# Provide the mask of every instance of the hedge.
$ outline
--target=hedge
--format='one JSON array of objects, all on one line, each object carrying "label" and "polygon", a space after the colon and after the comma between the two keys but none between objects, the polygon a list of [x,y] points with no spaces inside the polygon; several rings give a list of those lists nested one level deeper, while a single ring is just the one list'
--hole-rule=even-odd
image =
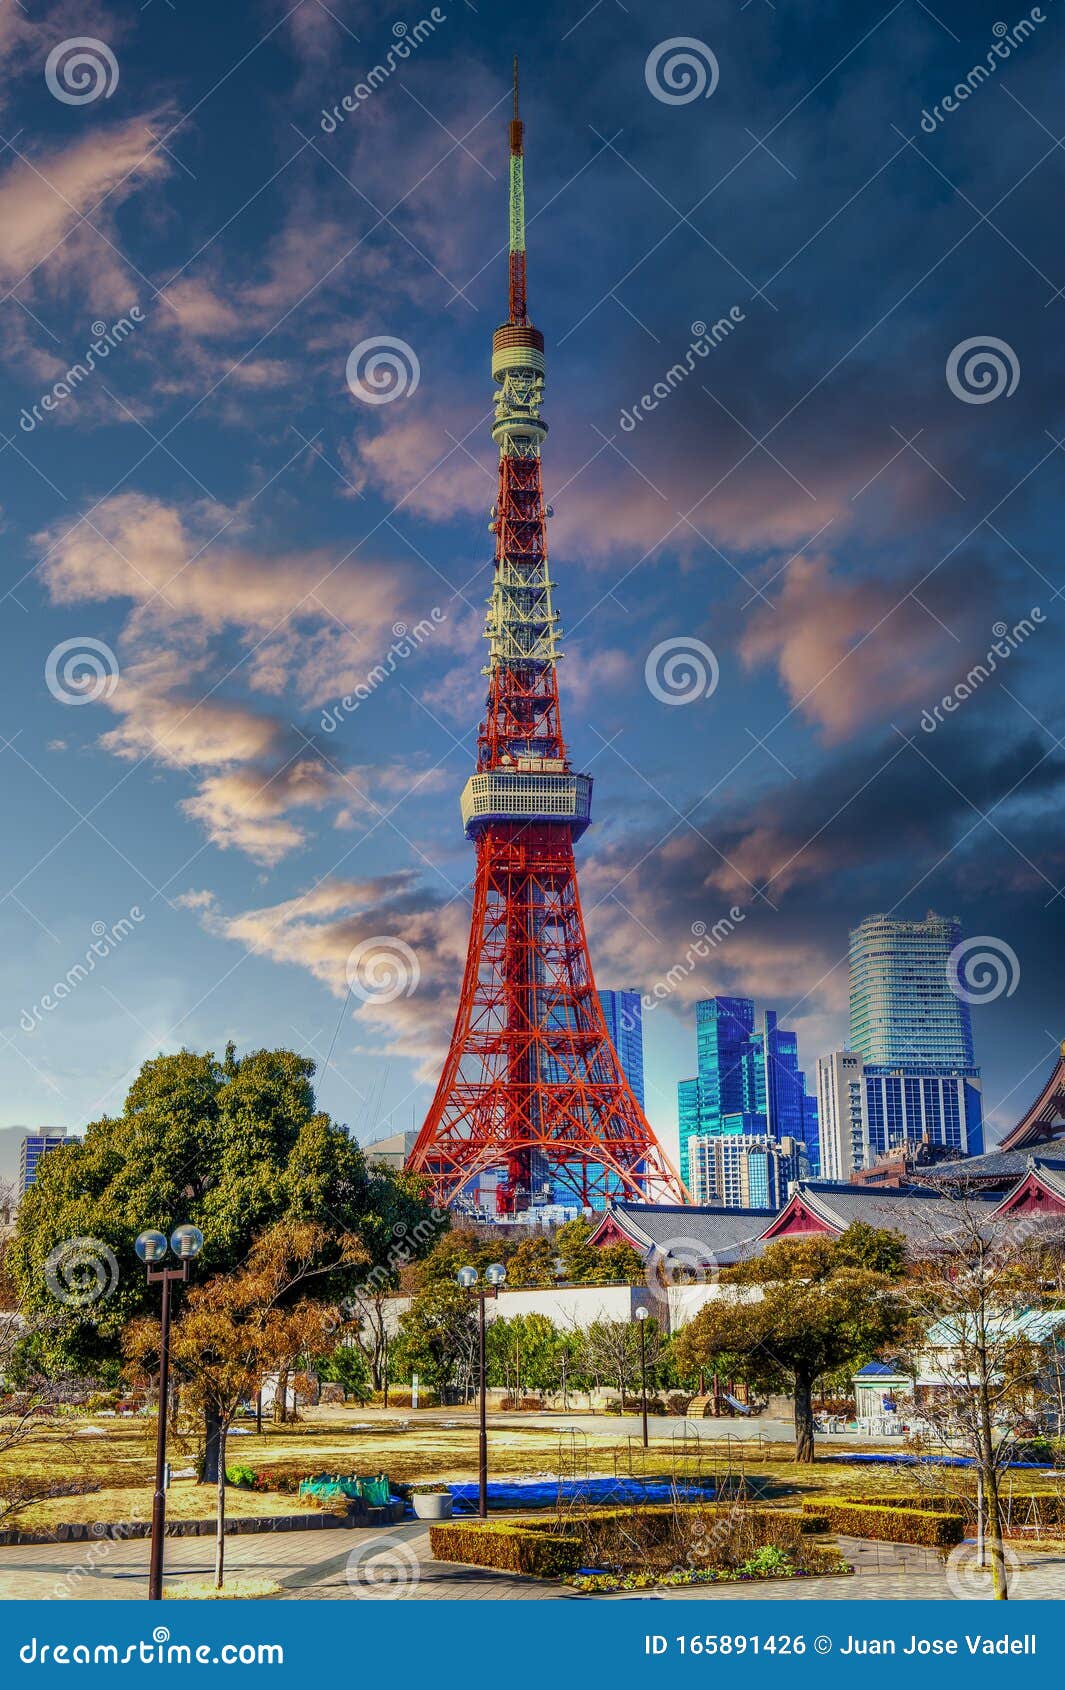
[{"label": "hedge", "polygon": [[963,1541],[966,1523],[961,1516],[913,1507],[870,1504],[862,1500],[823,1498],[803,1502],[803,1513],[825,1520],[830,1529],[855,1537],[941,1548],[951,1547]]},{"label": "hedge", "polygon": [[[672,1503],[648,1504],[640,1508],[606,1506],[585,1510],[561,1527],[557,1516],[523,1517],[509,1521],[456,1521],[430,1526],[430,1547],[435,1559],[482,1566],[540,1577],[567,1577],[577,1571],[588,1552],[588,1528],[620,1521],[628,1523],[637,1517],[647,1525],[659,1520],[665,1534],[675,1513]],[[809,1521],[805,1516],[787,1511],[751,1510],[760,1518],[789,1521],[797,1535],[827,1528],[827,1521]],[[686,1508],[685,1513],[715,1521],[721,1512],[712,1506]]]},{"label": "hedge", "polygon": [[496,1522],[475,1525],[467,1522],[451,1522],[430,1526],[430,1546],[434,1559],[486,1567],[507,1572],[545,1578],[572,1576],[580,1568],[582,1556],[579,1540],[531,1525]]}]

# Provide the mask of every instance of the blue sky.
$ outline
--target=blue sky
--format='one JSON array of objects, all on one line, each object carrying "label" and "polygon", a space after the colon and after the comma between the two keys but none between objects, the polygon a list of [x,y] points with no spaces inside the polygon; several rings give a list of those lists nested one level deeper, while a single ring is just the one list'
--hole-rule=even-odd
[{"label": "blue sky", "polygon": [[[749,994],[798,1027],[805,1065],[845,1038],[847,928],[873,910],[957,913],[968,934],[992,939],[1011,985],[973,1010],[991,1120],[1005,1128],[1034,1093],[1061,1037],[1061,548],[1065,162],[1057,137],[1065,16],[1053,2],[1016,17],[982,4],[822,5],[626,4],[381,9],[349,2],[15,6],[0,10],[0,203],[5,821],[0,851],[4,1123],[80,1125],[117,1108],[140,1061],[162,1049],[291,1044],[327,1064],[319,1097],[361,1137],[420,1122],[451,1021],[466,936],[472,857],[457,818],[481,706],[480,627],[491,553],[490,333],[503,313],[509,55],[520,50],[527,135],[530,306],[549,346],[545,470],[563,639],[563,709],[576,760],[596,776],[595,825],[580,848],[582,887],[599,984],[652,988],[683,964],[646,1030],[650,1116],[668,1144],[675,1132],[675,1082],[694,1066],[693,1001],[716,990]],[[346,994],[351,951],[383,937],[417,958],[417,989],[391,1002]],[[717,688],[679,707],[647,685],[647,659],[665,640],[715,654]],[[404,342],[399,393],[373,405],[347,383],[349,354],[381,336]],[[1014,649],[939,722],[926,714],[1025,618]],[[711,926],[735,907],[743,917],[710,956],[686,967],[694,922]],[[654,77],[689,39],[705,88]],[[123,319],[99,365],[64,392],[66,370]],[[98,684],[77,692],[62,664],[81,649],[103,667]],[[95,63],[79,82],[59,49],[82,36]],[[322,716],[360,684],[367,692],[330,732]],[[53,1010],[42,998],[80,964],[85,974]],[[622,420],[659,383],[665,395],[632,426]],[[703,358],[698,324],[732,323]],[[362,84],[352,112],[322,120]]]}]

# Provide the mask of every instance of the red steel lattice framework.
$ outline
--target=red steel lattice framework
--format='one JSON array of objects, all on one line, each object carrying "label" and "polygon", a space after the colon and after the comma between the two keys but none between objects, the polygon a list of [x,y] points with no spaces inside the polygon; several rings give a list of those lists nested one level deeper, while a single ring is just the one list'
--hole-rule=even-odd
[{"label": "red steel lattice framework", "polygon": [[489,642],[488,691],[475,771],[462,793],[462,820],[478,854],[470,939],[451,1044],[433,1101],[406,1165],[430,1176],[439,1205],[462,1199],[480,1173],[498,1169],[497,1211],[511,1214],[551,1196],[559,1185],[585,1206],[602,1207],[611,1196],[647,1201],[687,1201],[684,1185],[665,1157],[629,1085],[609,1036],[594,982],[577,885],[573,844],[590,823],[591,777],[572,770],[562,732],[556,667],[559,630],[548,569],[540,449],[548,429],[540,415],[544,376],[544,339],[527,317],[522,134],[515,64],[514,113],[510,128],[510,248],[508,321],[493,334],[492,376],[497,386],[492,434],[500,450],[497,503],[490,514],[496,557],[484,635]]}]

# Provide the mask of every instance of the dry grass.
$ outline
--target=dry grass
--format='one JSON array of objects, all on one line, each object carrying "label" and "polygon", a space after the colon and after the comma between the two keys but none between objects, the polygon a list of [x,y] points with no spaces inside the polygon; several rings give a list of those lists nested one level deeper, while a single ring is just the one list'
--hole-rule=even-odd
[{"label": "dry grass", "polygon": [[231,1580],[220,1590],[207,1581],[188,1582],[175,1586],[163,1586],[163,1596],[164,1600],[214,1600],[267,1598],[279,1595],[282,1587],[275,1581],[264,1578],[250,1578],[242,1577]]},{"label": "dry grass", "polygon": [[[395,1481],[472,1480],[478,1471],[476,1415],[459,1409],[429,1420],[414,1411],[385,1412],[351,1406],[302,1411],[305,1417],[294,1426],[264,1425],[263,1433],[230,1437],[227,1464],[271,1469],[292,1479],[316,1472],[385,1472]],[[154,1466],[154,1420],[144,1419],[56,1419],[38,1441],[0,1459],[0,1496],[5,1476],[91,1482],[101,1487],[87,1495],[56,1499],[28,1508],[17,1521],[20,1530],[48,1529],[64,1520],[112,1521],[149,1518]],[[820,1492],[855,1495],[912,1497],[920,1493],[913,1470],[823,1460],[811,1467],[795,1465],[792,1446],[783,1443],[771,1452],[732,1449],[749,1477],[766,1485],[766,1500],[785,1501]],[[490,1426],[490,1472],[499,1478],[557,1473],[560,1463],[560,1435],[532,1417],[526,1424]],[[588,1418],[582,1446],[591,1475],[628,1471],[631,1445],[609,1417]],[[215,1506],[211,1488],[177,1479],[169,1492],[168,1511],[173,1518],[211,1518]],[[240,1491],[230,1493],[230,1511],[241,1515],[291,1513],[301,1507],[294,1496]],[[638,1451],[633,1471],[670,1473],[675,1459],[671,1440],[653,1446],[644,1468]],[[174,1469],[192,1465],[196,1445],[191,1435],[172,1438],[169,1453]],[[716,1449],[704,1444],[702,1474],[725,1471],[728,1457],[724,1443]],[[960,1478],[944,1469],[942,1484],[955,1488]],[[85,1428],[95,1425],[102,1435],[87,1435]]]}]

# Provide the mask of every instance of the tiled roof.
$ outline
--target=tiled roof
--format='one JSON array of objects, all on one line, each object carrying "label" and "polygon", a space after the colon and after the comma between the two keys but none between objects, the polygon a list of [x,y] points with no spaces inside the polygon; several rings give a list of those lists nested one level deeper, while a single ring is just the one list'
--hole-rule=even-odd
[{"label": "tiled roof", "polygon": [[694,1260],[698,1251],[704,1250],[706,1260],[714,1259],[722,1265],[757,1251],[757,1239],[772,1217],[772,1211],[693,1205],[644,1205],[616,1203],[606,1212],[639,1247],[666,1256],[672,1253]]},{"label": "tiled roof", "polygon": [[1065,1170],[1065,1144],[1059,1148],[1050,1143],[1044,1156],[1037,1147],[1012,1151],[994,1150],[984,1155],[936,1165],[929,1170],[931,1177],[962,1182],[973,1181],[985,1182],[1000,1181],[1003,1188],[1021,1179],[1026,1173],[1033,1157],[1045,1168]]},{"label": "tiled roof", "polygon": [[[810,1210],[832,1227],[844,1231],[856,1221],[872,1227],[898,1231],[907,1237],[922,1239],[929,1236],[928,1221],[936,1207],[951,1204],[952,1199],[936,1191],[916,1189],[897,1190],[809,1181],[799,1183],[795,1190]],[[996,1197],[976,1193],[975,1201],[987,1201],[989,1214],[995,1205]]]}]

